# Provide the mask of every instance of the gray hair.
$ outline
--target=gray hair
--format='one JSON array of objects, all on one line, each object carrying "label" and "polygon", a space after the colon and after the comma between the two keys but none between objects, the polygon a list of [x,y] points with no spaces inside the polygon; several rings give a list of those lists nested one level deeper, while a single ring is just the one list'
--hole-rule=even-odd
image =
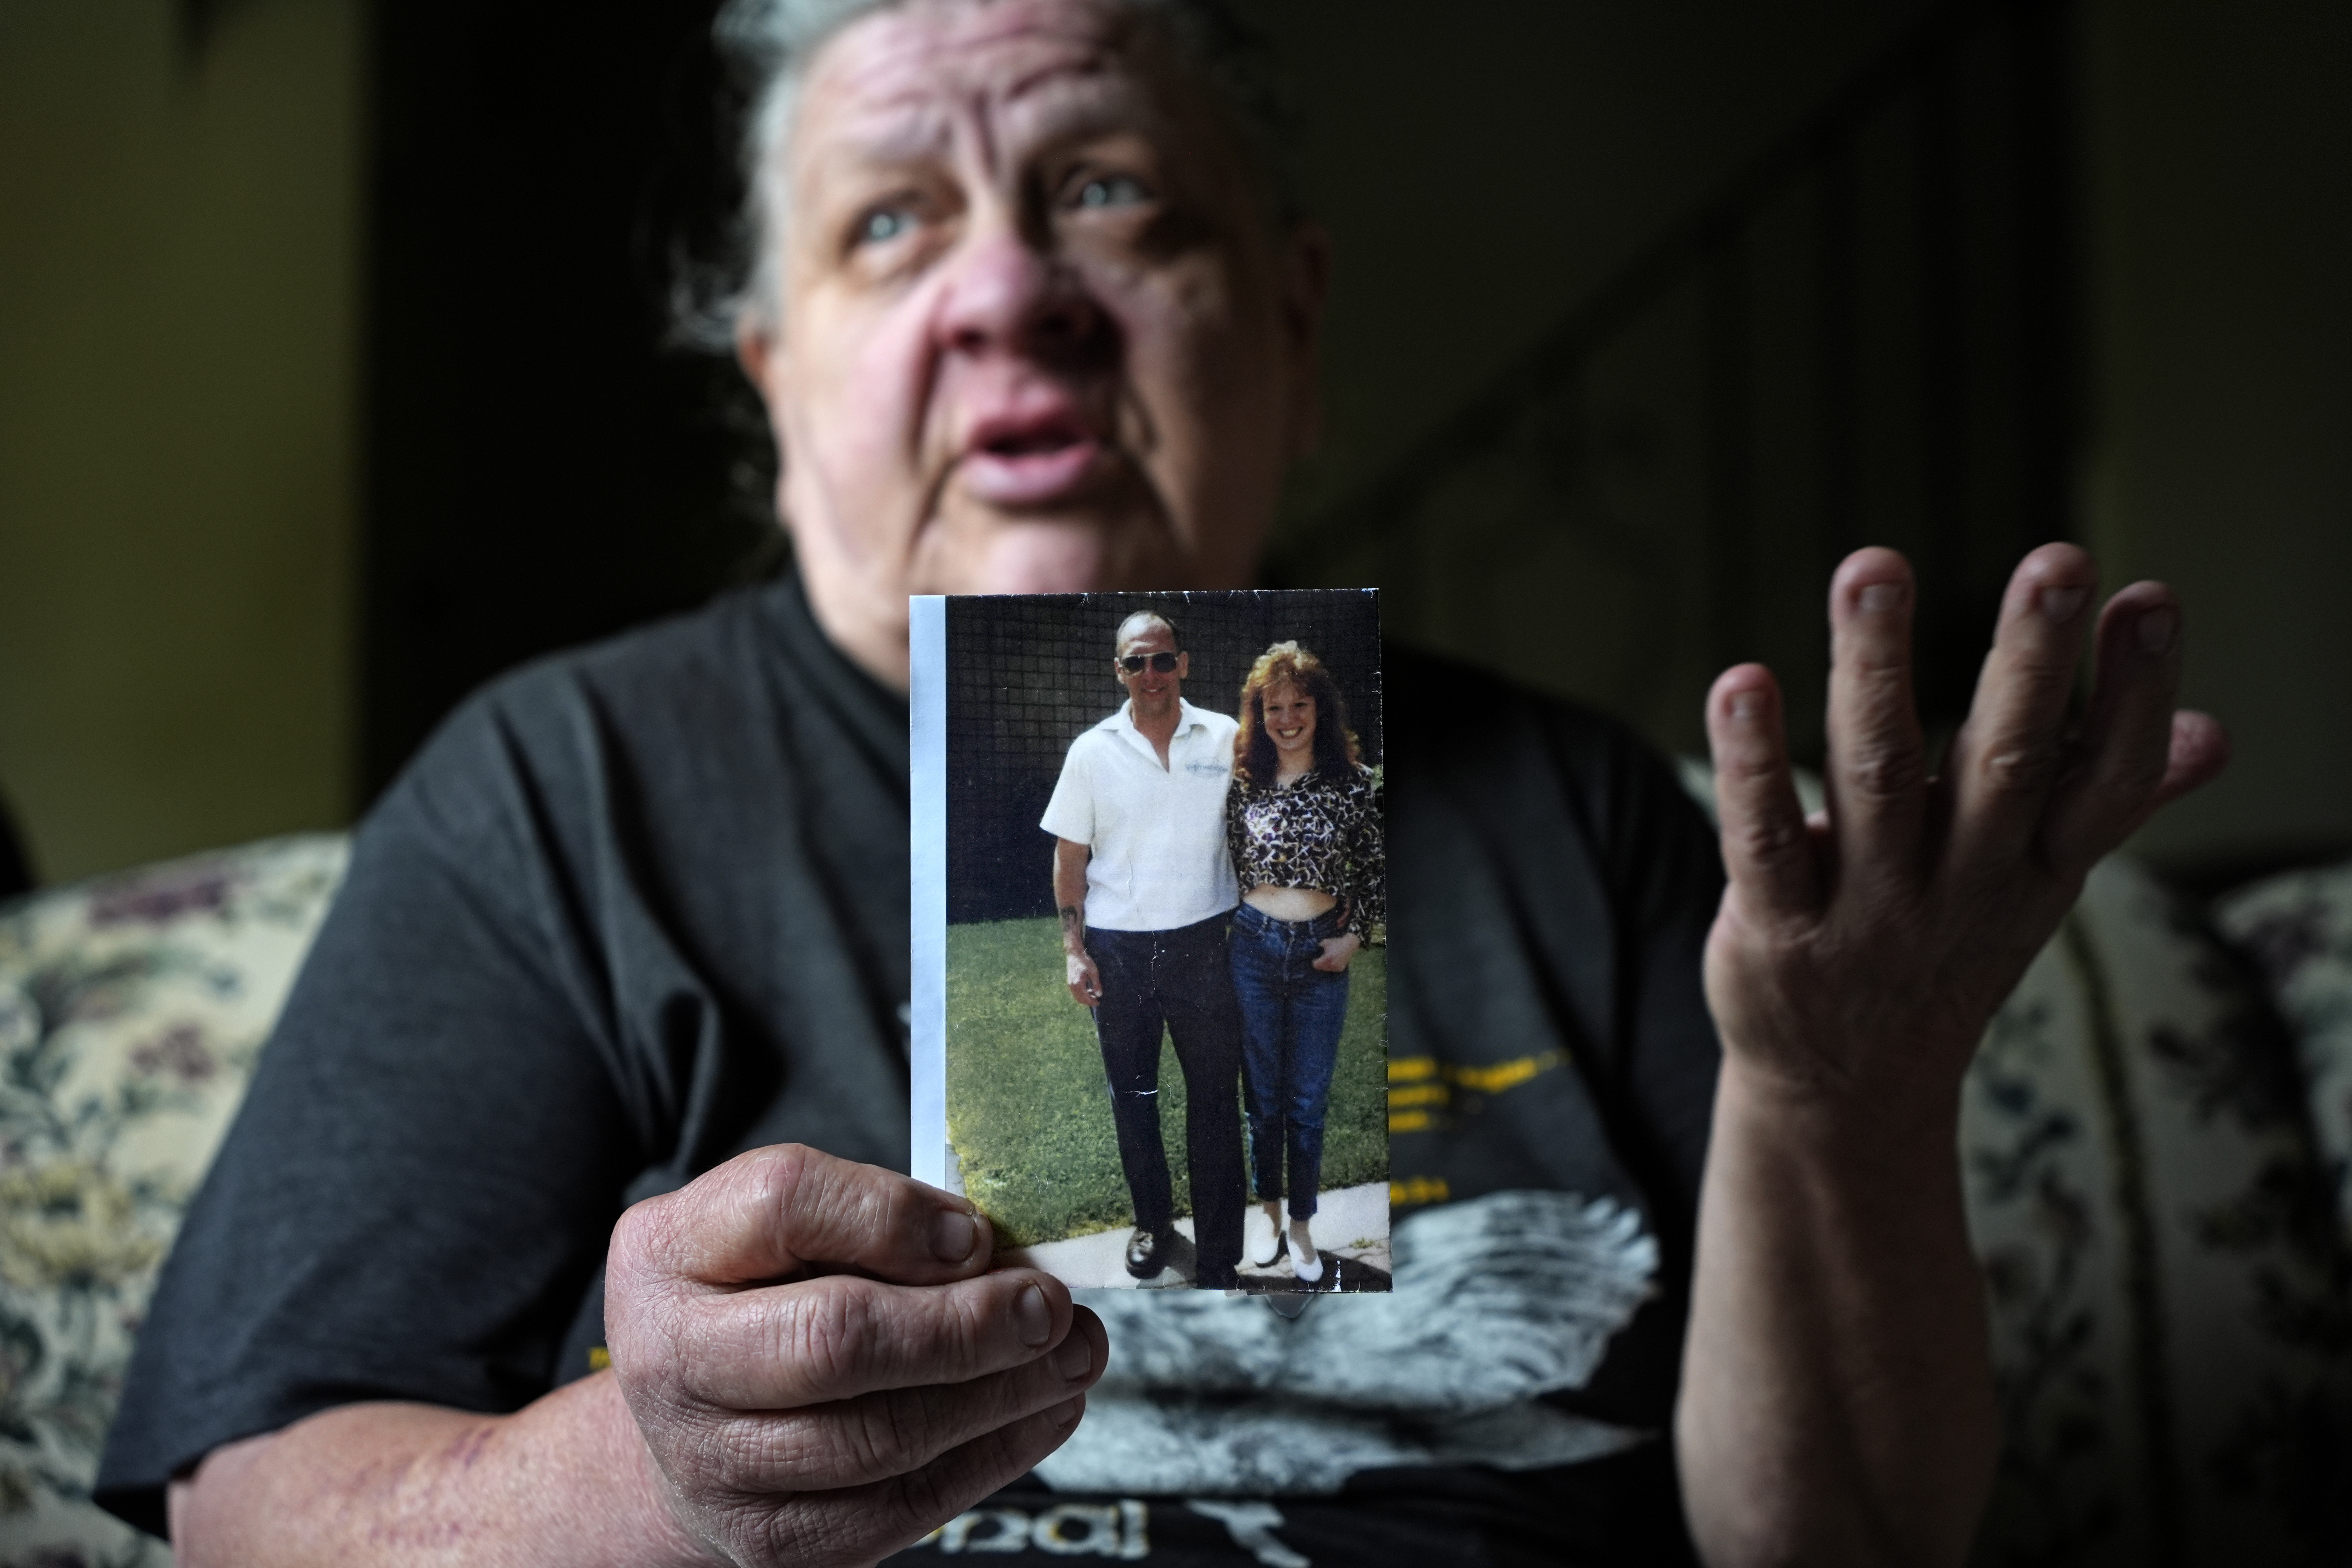
[{"label": "gray hair", "polygon": [[[908,0],[727,0],[714,22],[713,36],[748,101],[740,148],[745,198],[731,237],[731,261],[677,277],[673,289],[674,336],[688,345],[726,353],[744,322],[765,328],[779,282],[774,250],[784,197],[782,153],[805,72],[824,43],[851,23]],[[1110,0],[1156,19],[1223,110],[1258,183],[1271,223],[1279,227],[1296,220],[1301,211],[1288,155],[1294,115],[1268,41],[1235,0]]]}]

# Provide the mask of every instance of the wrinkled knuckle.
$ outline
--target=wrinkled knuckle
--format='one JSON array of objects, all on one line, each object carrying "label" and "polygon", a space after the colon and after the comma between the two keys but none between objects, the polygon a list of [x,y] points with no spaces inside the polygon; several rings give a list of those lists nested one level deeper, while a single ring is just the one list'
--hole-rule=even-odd
[{"label": "wrinkled knuckle", "polygon": [[1918,750],[1907,747],[1880,746],[1865,750],[1850,761],[1846,772],[1851,786],[1864,799],[1887,800],[1906,795],[1919,788],[1924,779],[1924,761]]},{"label": "wrinkled knuckle", "polygon": [[980,1290],[958,1290],[951,1295],[952,1310],[944,1315],[938,1329],[941,1340],[939,1348],[953,1358],[956,1366],[968,1372],[980,1368],[1007,1321],[1004,1304],[992,1293]]},{"label": "wrinkled knuckle", "polygon": [[634,1400],[636,1390],[660,1390],[666,1399],[681,1381],[681,1364],[698,1336],[692,1303],[667,1280],[656,1288],[628,1289],[619,1283],[607,1283],[606,1335],[614,1376]]},{"label": "wrinkled knuckle", "polygon": [[737,1423],[736,1443],[727,1456],[737,1487],[747,1494],[771,1497],[833,1489],[880,1478],[869,1462],[864,1402],[849,1400],[819,1408],[762,1413],[757,1419]]},{"label": "wrinkled knuckle", "polygon": [[2017,675],[2034,686],[2065,685],[2074,679],[2077,662],[2075,651],[2062,634],[2012,645],[2006,652],[2009,664]]},{"label": "wrinkled knuckle", "polygon": [[783,1315],[778,1326],[782,1341],[777,1349],[797,1370],[803,1384],[819,1390],[845,1384],[856,1376],[872,1352],[877,1342],[871,1296],[844,1281],[836,1288],[802,1293],[796,1310]]},{"label": "wrinkled knuckle", "polygon": [[1774,814],[1743,822],[1737,830],[1738,846],[1748,859],[1764,865],[1778,865],[1793,858],[1806,843],[1807,834],[1802,821]]},{"label": "wrinkled knuckle", "polygon": [[697,1425],[697,1440],[692,1450],[703,1474],[713,1484],[724,1487],[731,1494],[756,1495],[771,1487],[779,1458],[779,1449],[768,1423],[730,1413],[713,1413]]},{"label": "wrinkled knuckle", "polygon": [[729,1415],[700,1409],[670,1410],[657,1426],[639,1426],[662,1470],[673,1479],[682,1496],[698,1512],[724,1512],[757,1489],[747,1483],[744,1422]]},{"label": "wrinkled knuckle", "polygon": [[848,1460],[861,1476],[877,1479],[903,1473],[920,1462],[926,1451],[923,1436],[929,1426],[919,1392],[905,1391],[863,1402],[844,1437]]},{"label": "wrinkled knuckle", "polygon": [[835,1461],[840,1446],[831,1419],[824,1413],[797,1410],[766,1412],[757,1420],[757,1440],[742,1445],[734,1458],[742,1468],[746,1491],[776,1495],[832,1484],[827,1479],[838,1467]]},{"label": "wrinkled knuckle", "polygon": [[1771,750],[1762,747],[1731,749],[1719,762],[1717,767],[1721,784],[1735,789],[1765,785],[1775,783],[1784,771],[1780,759]]},{"label": "wrinkled knuckle", "polygon": [[682,1227],[682,1206],[677,1194],[646,1199],[625,1209],[616,1222],[608,1247],[608,1279],[624,1287],[674,1273]]},{"label": "wrinkled knuckle", "polygon": [[785,1213],[796,1212],[812,1196],[815,1183],[813,1152],[802,1144],[783,1144],[757,1151],[748,1175],[753,1198],[763,1210]]},{"label": "wrinkled knuckle", "polygon": [[2022,746],[1990,753],[1981,764],[1980,775],[1990,787],[2005,795],[2030,795],[2042,793],[2051,786],[2059,773],[2063,759],[2053,749],[2037,746]]},{"label": "wrinkled knuckle", "polygon": [[961,1511],[961,1500],[950,1495],[940,1476],[933,1467],[924,1467],[900,1473],[883,1492],[885,1512],[893,1536],[918,1536]]},{"label": "wrinkled knuckle", "polygon": [[1866,642],[1854,649],[1843,661],[1849,673],[1866,700],[1880,700],[1897,699],[1907,687],[1910,679],[1910,660],[1906,646],[1898,640],[1882,644]]}]

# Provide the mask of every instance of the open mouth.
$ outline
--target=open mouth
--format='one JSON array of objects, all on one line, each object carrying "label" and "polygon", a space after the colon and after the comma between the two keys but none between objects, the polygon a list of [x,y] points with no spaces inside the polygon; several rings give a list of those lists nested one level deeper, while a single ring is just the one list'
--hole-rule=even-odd
[{"label": "open mouth", "polygon": [[1107,455],[1107,446],[1078,418],[1062,411],[1039,416],[986,421],[971,434],[962,465],[965,485],[981,500],[1002,505],[1034,506],[1066,500],[1087,484]]},{"label": "open mouth", "polygon": [[996,458],[1015,458],[1059,453],[1090,439],[1087,433],[1073,421],[1055,420],[1023,428],[1002,430],[990,435],[978,444],[979,450]]}]

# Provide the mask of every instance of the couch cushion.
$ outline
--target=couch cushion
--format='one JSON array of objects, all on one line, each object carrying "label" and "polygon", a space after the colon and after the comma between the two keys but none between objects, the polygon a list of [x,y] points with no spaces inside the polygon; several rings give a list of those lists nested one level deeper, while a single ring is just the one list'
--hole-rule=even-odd
[{"label": "couch cushion", "polygon": [[[1965,1085],[1960,1138],[1971,1237],[1987,1271],[1993,1364],[2004,1411],[2003,1453],[1973,1560],[1990,1565],[2352,1563],[2352,1266],[2328,1219],[2326,1178],[2311,1142],[2295,1055],[2252,980],[2189,906],[2133,861],[2115,857],[2096,868],[2077,907],[1994,1019]],[[1683,760],[1683,783],[1712,816],[1714,779],[1705,762]],[[2352,1043],[2313,1061],[2317,1071],[2352,1068]],[[2352,1004],[2334,1010],[2337,1041],[2352,1040]],[[1807,809],[1821,805],[1819,781],[1800,773]]]},{"label": "couch cushion", "polygon": [[2285,874],[2252,884],[2217,901],[2215,915],[2217,928],[2248,952],[2263,973],[2273,1002],[2294,1035],[2315,1140],[2330,1171],[2347,1239],[2352,1239],[2352,860],[2342,864]]},{"label": "couch cushion", "polygon": [[0,908],[0,1542],[6,1563],[167,1564],[168,1552],[88,1504],[87,1493],[138,1324],[184,1205],[211,1159],[345,862],[341,836],[289,837],[45,893]]},{"label": "couch cushion", "polygon": [[2352,1523],[2341,1482],[2352,1470],[2352,1284],[2308,1140],[2291,1047],[2229,952],[2143,868],[2116,858],[2095,870],[2079,906],[1995,1019],[1967,1083],[1961,1136],[1972,1231],[1987,1273],[2006,1435],[1996,1493],[1977,1554],[1983,1563],[2076,1564],[2352,1562]]}]

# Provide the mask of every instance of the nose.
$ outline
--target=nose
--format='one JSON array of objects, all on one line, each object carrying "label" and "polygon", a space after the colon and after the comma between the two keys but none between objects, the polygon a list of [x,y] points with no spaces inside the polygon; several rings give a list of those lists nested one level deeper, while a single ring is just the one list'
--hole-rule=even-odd
[{"label": "nose", "polygon": [[972,357],[1002,353],[1054,363],[1083,358],[1095,349],[1103,335],[1103,315],[1076,276],[1011,227],[990,225],[969,237],[951,264],[937,326],[946,348]]}]

